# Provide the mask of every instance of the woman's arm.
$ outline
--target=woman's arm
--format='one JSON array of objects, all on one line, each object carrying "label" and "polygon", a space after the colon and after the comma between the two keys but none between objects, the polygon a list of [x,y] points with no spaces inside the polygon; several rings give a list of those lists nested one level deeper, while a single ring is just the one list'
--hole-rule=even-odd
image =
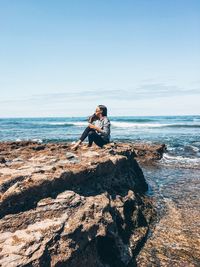
[{"label": "woman's arm", "polygon": [[101,133],[102,133],[102,135],[108,136],[110,133],[110,122],[111,121],[107,120],[106,121],[104,124],[102,129],[92,124],[89,124],[89,127],[96,130],[97,131]]},{"label": "woman's arm", "polygon": [[90,123],[89,126],[91,129],[94,129],[99,132],[102,132],[102,129]]}]

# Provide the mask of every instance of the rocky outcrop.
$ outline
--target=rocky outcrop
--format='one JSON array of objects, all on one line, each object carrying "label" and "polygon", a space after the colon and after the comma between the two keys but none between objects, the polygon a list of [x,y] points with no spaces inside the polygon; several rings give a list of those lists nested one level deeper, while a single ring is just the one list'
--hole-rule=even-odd
[{"label": "rocky outcrop", "polygon": [[134,142],[132,145],[135,153],[137,157],[137,161],[138,160],[141,162],[147,162],[152,161],[159,160],[162,158],[163,154],[167,149],[166,145],[164,144],[154,144],[138,143],[134,144]]},{"label": "rocky outcrop", "polygon": [[143,194],[148,187],[140,167],[135,159],[139,147],[135,153],[133,144],[109,144],[103,149],[93,147],[89,149],[84,145],[76,152],[71,151],[71,145],[66,143],[52,144],[41,144],[30,142],[9,142],[0,144],[0,152],[3,159],[0,164],[0,213],[1,217],[0,224],[0,266],[97,266],[133,266],[136,256],[148,235],[150,221],[155,214],[150,201]]}]

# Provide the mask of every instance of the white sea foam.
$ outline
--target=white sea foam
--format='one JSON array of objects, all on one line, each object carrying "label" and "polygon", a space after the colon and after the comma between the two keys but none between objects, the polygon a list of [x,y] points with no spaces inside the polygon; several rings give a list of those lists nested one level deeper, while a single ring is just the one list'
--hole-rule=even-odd
[{"label": "white sea foam", "polygon": [[34,138],[29,141],[31,141],[41,143],[44,141],[41,139]]},{"label": "white sea foam", "polygon": [[84,122],[80,121],[81,122],[51,122],[47,123],[50,125],[54,125],[57,126],[55,125],[61,126],[59,125],[68,126],[74,126],[72,125],[77,126],[87,126],[88,124],[88,122]]},{"label": "white sea foam", "polygon": [[181,128],[200,128],[200,124],[191,124],[175,123],[171,124],[159,123],[143,123],[125,122],[121,122],[111,121],[111,123],[114,127],[125,128],[160,128],[164,127]]},{"label": "white sea foam", "polygon": [[[165,127],[169,125],[169,124],[149,123],[141,123],[125,122],[121,122],[111,121],[111,126],[118,128],[154,128]],[[67,122],[51,122],[47,123],[50,125],[59,126],[78,126],[76,127],[83,126],[87,126],[88,124],[88,122],[86,121],[69,122],[71,121]]]},{"label": "white sea foam", "polygon": [[88,124],[88,122],[72,122],[74,123],[70,123],[76,126],[87,126]]},{"label": "white sea foam", "polygon": [[35,138],[31,139],[27,138],[23,139],[18,138],[17,137],[16,142],[27,141],[29,141],[34,142],[41,143],[44,141],[41,139]]},{"label": "white sea foam", "polygon": [[190,146],[194,152],[199,152],[200,151],[198,147],[191,145]]},{"label": "white sea foam", "polygon": [[[164,124],[154,123],[150,124],[152,123],[141,123],[125,122],[121,122],[111,121],[111,126],[113,126],[119,128],[147,128],[164,127],[170,125],[168,124]],[[87,126],[88,124],[88,122],[69,122],[69,124],[72,124],[76,126]]]},{"label": "white sea foam", "polygon": [[181,156],[177,156],[171,155],[167,153],[164,153],[162,160],[159,162],[166,164],[171,164],[169,165],[173,164],[185,167],[189,167],[200,168],[200,158],[190,158]]},{"label": "white sea foam", "polygon": [[114,122],[116,121],[112,122],[111,120],[111,125],[115,127],[124,128],[156,128],[169,126],[171,124],[167,124],[151,123],[140,123],[124,122]]},{"label": "white sea foam", "polygon": [[[60,122],[50,122],[47,124],[52,125],[65,125],[70,124],[72,123]],[[45,123],[46,123],[46,122],[45,121]]]},{"label": "white sea foam", "polygon": [[[172,127],[188,127],[200,128],[200,124],[185,124],[177,123],[173,124],[155,123],[145,123],[129,122],[111,121],[111,125],[114,127],[119,128],[153,128]],[[75,121],[77,122],[71,121],[67,121],[69,122],[48,122],[47,124],[51,125],[66,126],[87,126],[89,122],[85,121]]]}]

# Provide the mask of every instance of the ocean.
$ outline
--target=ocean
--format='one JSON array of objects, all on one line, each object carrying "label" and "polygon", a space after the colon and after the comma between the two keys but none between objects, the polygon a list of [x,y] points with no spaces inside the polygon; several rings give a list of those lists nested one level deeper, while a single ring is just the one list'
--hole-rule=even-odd
[{"label": "ocean", "polygon": [[[142,166],[145,177],[149,184],[149,191],[146,193],[155,200],[158,217],[154,230],[149,237],[137,260],[139,266],[150,263],[154,266],[174,266],[200,266],[199,258],[200,258],[199,244],[200,236],[200,177],[199,173],[200,167],[200,116],[150,116],[140,117],[124,116],[122,117],[110,117],[111,123],[111,141],[142,142],[157,144],[166,144],[167,151],[159,162],[151,166]],[[67,117],[65,118],[5,118],[0,119],[0,141],[12,141],[31,140],[41,142],[75,141],[79,138],[82,132],[87,125],[87,117]],[[159,259],[161,265],[156,264]]]}]

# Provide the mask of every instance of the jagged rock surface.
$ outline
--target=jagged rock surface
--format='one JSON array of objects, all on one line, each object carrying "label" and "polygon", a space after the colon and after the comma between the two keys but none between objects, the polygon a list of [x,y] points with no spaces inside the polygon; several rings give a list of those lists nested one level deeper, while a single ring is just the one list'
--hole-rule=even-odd
[{"label": "jagged rock surface", "polygon": [[150,201],[142,195],[148,188],[142,172],[135,158],[134,146],[130,144],[109,144],[103,149],[93,148],[89,150],[84,144],[77,152],[71,151],[70,144],[61,143],[57,144],[41,144],[29,142],[12,142],[0,144],[0,152],[3,159],[0,164],[0,213],[1,217],[0,224],[0,266],[85,266],[89,267],[118,266],[132,266],[135,262],[135,258],[147,236],[150,222],[155,214]]}]

